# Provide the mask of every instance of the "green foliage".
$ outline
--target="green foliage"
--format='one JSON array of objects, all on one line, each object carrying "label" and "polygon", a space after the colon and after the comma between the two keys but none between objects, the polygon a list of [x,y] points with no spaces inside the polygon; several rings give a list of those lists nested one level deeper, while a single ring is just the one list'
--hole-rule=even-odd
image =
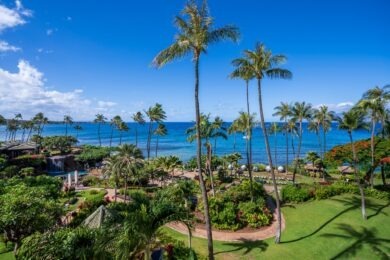
[{"label": "green foliage", "polygon": [[82,223],[82,221],[101,205],[105,205],[106,203],[103,199],[105,195],[105,191],[101,190],[96,192],[91,190],[92,191],[84,191],[77,195],[86,199],[81,203],[78,206],[79,211],[72,221],[71,224],[72,227],[75,227]]},{"label": "green foliage", "polygon": [[77,140],[75,137],[71,136],[48,136],[43,138],[41,142],[41,143],[43,147],[51,152],[58,151],[62,154],[69,152],[71,147],[76,144],[77,144]]},{"label": "green foliage", "polygon": [[[96,233],[98,231],[87,228],[79,227],[75,229],[66,228],[50,231],[42,234],[40,233],[36,233],[24,239],[21,247],[16,256],[21,259],[76,259],[93,259],[96,254],[95,252],[101,252],[96,248],[97,244]],[[104,256],[108,258],[108,255]]]},{"label": "green foliage", "polygon": [[86,146],[83,146],[82,151],[80,154],[76,155],[75,159],[83,163],[94,163],[102,161],[104,158],[109,157],[111,151],[109,147],[101,147],[88,145],[84,145]]},{"label": "green foliage", "polygon": [[22,168],[19,172],[20,175],[25,176],[33,176],[35,172],[35,171],[34,167],[25,167],[27,168]]},{"label": "green foliage", "polygon": [[[223,166],[224,162],[222,158],[215,155],[212,155],[211,164],[213,169],[215,169],[219,166]],[[196,157],[192,157],[186,164],[186,169],[192,170],[193,169],[197,168],[197,161]],[[206,155],[202,155],[201,162],[202,168],[205,165],[207,157]]]},{"label": "green foliage", "polygon": [[281,192],[281,196],[283,201],[286,202],[295,202],[293,203],[303,202],[309,200],[312,196],[307,188],[303,188],[298,186],[292,185],[286,185],[282,188]]},{"label": "green foliage", "polygon": [[248,201],[250,202],[241,202],[238,207],[240,211],[240,219],[243,223],[248,225],[250,227],[254,228],[258,228],[262,226],[265,226],[270,224],[272,220],[272,214],[266,206],[263,198],[261,198],[254,202]]},{"label": "green foliage", "polygon": [[55,199],[59,192],[59,188],[54,195],[51,186],[53,184],[46,180],[31,181],[31,180],[26,181],[16,180],[13,179],[8,181],[0,196],[0,232],[4,234],[5,241],[10,241],[19,243],[21,239],[37,231],[42,232],[52,227],[58,220],[62,213],[61,205],[58,204]]},{"label": "green foliage", "polygon": [[11,178],[19,175],[19,167],[15,165],[11,165],[6,167],[5,167],[1,174],[2,177],[5,178]]},{"label": "green foliage", "polygon": [[84,187],[85,186],[95,186],[101,183],[101,181],[98,177],[90,175],[83,177],[82,181],[81,181]]},{"label": "green foliage", "polygon": [[33,167],[38,170],[42,170],[46,168],[46,161],[44,156],[40,155],[31,155],[27,154],[29,155],[22,155],[15,158],[10,161],[9,163],[13,165],[16,165],[21,168],[32,167]]}]

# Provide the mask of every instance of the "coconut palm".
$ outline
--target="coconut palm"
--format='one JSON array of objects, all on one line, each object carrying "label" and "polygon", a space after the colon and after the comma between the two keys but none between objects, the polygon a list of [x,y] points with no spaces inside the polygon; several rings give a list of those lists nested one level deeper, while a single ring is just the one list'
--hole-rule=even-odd
[{"label": "coconut palm", "polygon": [[[136,113],[132,115],[132,118],[137,124],[144,125],[145,123],[144,115],[142,114],[143,113],[139,111],[137,112]],[[138,128],[136,124],[135,131],[135,145],[138,146]]]},{"label": "coconut palm", "polygon": [[98,114],[95,116],[94,123],[95,123],[99,124],[98,125],[98,135],[99,143],[100,147],[102,145],[101,140],[101,125],[106,123],[107,118],[102,114]]},{"label": "coconut palm", "polygon": [[[212,164],[211,166],[212,158],[212,144],[210,140],[214,139],[218,137],[222,138],[226,140],[227,138],[226,132],[224,128],[215,128],[212,122],[210,122],[210,115],[206,115],[202,114],[200,124],[200,139],[204,141],[204,145],[206,149],[206,162],[205,169],[208,174],[210,178],[212,189],[213,196],[215,196],[214,181],[213,182]],[[197,139],[197,133],[198,133],[196,125],[186,130],[186,134],[188,135],[187,141],[191,143]]]},{"label": "coconut palm", "polygon": [[310,162],[314,170],[316,160],[320,158],[320,157],[317,153],[313,151],[309,151],[306,155],[306,161]]},{"label": "coconut palm", "polygon": [[118,115],[114,116],[110,121],[111,132],[110,137],[110,142],[109,146],[111,149],[112,145],[112,141],[115,128],[116,129],[120,130],[119,129],[120,124],[121,126],[122,121],[121,117]]},{"label": "coconut palm", "polygon": [[[225,131],[227,131],[227,129],[224,125],[224,121],[218,116],[217,116],[212,123],[212,127],[215,128],[216,131],[220,130]],[[217,142],[218,136],[215,136],[214,139],[214,152],[216,155],[217,147]]]},{"label": "coconut palm", "polygon": [[[300,160],[302,142],[303,134],[303,120],[308,120],[311,118],[312,114],[312,108],[311,104],[307,104],[306,102],[295,102],[294,106],[292,108],[292,117],[298,124],[298,138],[299,136],[298,147],[296,157],[296,161],[299,162]],[[293,183],[295,183],[295,177],[297,169],[299,165],[296,163],[294,168],[293,177]]]},{"label": "coconut palm", "polygon": [[284,121],[284,125],[283,127],[286,140],[286,159],[285,168],[286,172],[288,171],[289,153],[289,147],[288,136],[290,131],[289,130],[289,119],[291,116],[291,105],[287,103],[281,102],[281,104],[273,109],[276,111],[273,115],[274,116],[278,116],[282,122],[283,121]]},{"label": "coconut palm", "polygon": [[149,126],[147,144],[147,157],[149,160],[150,156],[151,144],[151,140],[153,132],[152,130],[154,121],[155,122],[160,123],[165,119],[166,119],[166,113],[163,109],[161,104],[157,103],[152,107],[152,106],[146,111],[145,112],[147,116],[149,119]]},{"label": "coconut palm", "polygon": [[68,126],[73,124],[73,120],[71,116],[69,115],[65,115],[64,118],[63,122],[65,125],[65,136],[67,136],[68,132]]},{"label": "coconut palm", "polygon": [[80,124],[76,124],[74,127],[74,128],[76,132],[76,139],[78,139],[79,131],[82,131],[83,129],[83,128]]},{"label": "coconut palm", "polygon": [[291,137],[291,143],[293,158],[296,158],[296,155],[294,142],[294,138],[298,137],[298,128],[296,122],[292,117],[288,122],[287,129],[288,127],[288,132]]},{"label": "coconut palm", "polygon": [[103,170],[102,168],[103,175],[109,178],[113,181],[115,186],[114,189],[114,198],[115,204],[117,201],[117,189],[118,189],[121,177],[121,170],[118,166],[118,157],[114,156],[112,157],[106,159],[105,158]]},{"label": "coconut palm", "polygon": [[156,157],[155,161],[155,165],[159,168],[173,176],[174,170],[182,166],[182,163],[179,157],[170,155],[171,156],[168,156]]},{"label": "coconut palm", "polygon": [[262,100],[262,95],[261,86],[262,80],[266,77],[273,79],[275,78],[288,79],[292,77],[292,73],[288,70],[277,67],[284,63],[287,58],[283,55],[273,55],[271,51],[265,48],[264,44],[257,43],[254,50],[244,50],[244,57],[235,60],[236,67],[240,67],[242,65],[248,66],[257,80],[260,117],[261,126],[263,133],[266,149],[269,164],[271,168],[271,172],[276,199],[278,218],[278,226],[276,233],[275,242],[279,244],[281,236],[281,216],[279,195],[274,172],[267,131],[265,124]]},{"label": "coconut palm", "polygon": [[125,188],[125,202],[127,198],[127,186],[128,180],[131,176],[136,177],[139,170],[143,165],[143,160],[144,158],[141,150],[132,144],[125,144],[118,147],[118,152],[116,164],[119,169],[120,169],[121,175],[124,180]]},{"label": "coconut palm", "polygon": [[203,1],[202,6],[198,6],[195,1],[189,1],[182,12],[183,17],[177,16],[175,19],[175,24],[179,31],[175,38],[175,42],[156,56],[153,62],[157,67],[161,67],[169,62],[180,58],[187,55],[192,54],[192,59],[195,65],[195,104],[197,132],[197,159],[201,189],[204,202],[205,216],[208,241],[208,249],[209,259],[214,259],[212,239],[211,224],[208,209],[208,204],[206,188],[204,184],[203,177],[201,173],[201,151],[200,128],[200,115],[199,100],[198,96],[199,92],[199,64],[201,54],[205,53],[209,45],[224,40],[231,40],[236,42],[240,36],[237,28],[233,26],[225,26],[217,29],[213,28],[213,19],[210,17],[206,1]]},{"label": "coconut palm", "polygon": [[363,183],[359,175],[358,164],[358,160],[354,141],[353,140],[353,132],[357,130],[367,128],[367,126],[364,120],[364,114],[358,109],[352,109],[343,113],[341,117],[337,118],[338,124],[339,129],[346,130],[348,134],[350,142],[353,157],[352,161],[354,170],[355,180],[359,188],[361,196],[361,201],[362,215],[363,219],[366,219],[365,200],[364,188]]},{"label": "coconut palm", "polygon": [[227,130],[228,134],[231,135],[233,134],[233,152],[236,152],[236,133],[240,131],[239,130],[237,125],[234,120]]},{"label": "coconut palm", "polygon": [[126,122],[122,121],[121,121],[118,127],[119,132],[120,136],[119,144],[120,146],[122,144],[122,140],[123,132],[128,132],[129,130],[129,128]]},{"label": "coconut palm", "polygon": [[274,122],[270,125],[269,130],[269,135],[274,135],[274,163],[276,167],[277,165],[277,135],[280,131],[281,133],[281,129],[278,123]]},{"label": "coconut palm", "polygon": [[326,133],[330,130],[332,121],[334,121],[335,117],[335,112],[331,111],[329,111],[329,109],[326,105],[322,105],[317,109],[313,111],[313,117],[317,119],[321,126],[323,136],[322,147],[323,148],[322,155],[322,159],[323,159],[327,149],[326,137]]},{"label": "coconut palm", "polygon": [[253,181],[252,172],[251,149],[250,145],[252,137],[255,114],[250,115],[250,117],[247,113],[243,112],[239,112],[239,116],[235,121],[234,119],[234,124],[237,125],[237,129],[245,134],[246,138],[246,153],[248,169],[249,176],[250,182],[250,190],[251,198],[253,201]]},{"label": "coconut palm", "polygon": [[159,141],[159,137],[166,136],[168,133],[168,131],[165,125],[161,123],[160,122],[154,132],[154,135],[156,135],[156,139],[155,156],[157,157]]},{"label": "coconut palm", "polygon": [[[307,129],[315,134],[317,138],[319,147],[319,154],[323,153],[322,152],[322,143],[320,135],[321,125],[320,121],[316,118],[311,118],[313,119],[309,119],[307,127]],[[312,110],[315,111],[314,114],[316,113],[316,110]]]},{"label": "coconut palm", "polygon": [[375,156],[375,148],[374,139],[376,131],[376,126],[377,122],[382,122],[382,127],[384,124],[384,117],[387,103],[390,101],[390,84],[382,88],[378,87],[374,87],[373,89],[370,89],[363,94],[363,98],[358,102],[357,106],[365,111],[368,115],[371,121],[371,137],[370,141],[371,147],[371,168],[367,176],[370,180],[371,186],[373,186],[373,181],[375,164],[374,160]]}]

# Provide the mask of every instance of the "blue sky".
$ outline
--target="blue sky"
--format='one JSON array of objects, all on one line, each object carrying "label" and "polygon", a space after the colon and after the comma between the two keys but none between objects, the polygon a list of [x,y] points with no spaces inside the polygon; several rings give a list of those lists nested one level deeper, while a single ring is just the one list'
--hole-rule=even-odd
[{"label": "blue sky", "polygon": [[[159,70],[153,68],[149,65],[155,55],[170,44],[176,31],[173,25],[173,18],[185,4],[185,0],[121,1],[67,1],[63,0],[51,1],[32,0],[26,1],[0,1],[0,114],[10,116],[19,111],[27,118],[39,111],[46,113],[50,119],[60,119],[69,112],[75,120],[91,120],[96,113],[102,113],[109,117],[119,114],[128,121],[132,113],[145,109],[156,102],[162,103],[167,112],[169,121],[189,121],[194,118],[193,85],[193,66],[189,57]],[[253,48],[257,41],[264,42],[275,54],[284,53],[289,59],[285,67],[291,70],[294,76],[292,80],[265,80],[263,84],[266,119],[272,120],[273,108],[281,102],[306,101],[314,105],[327,104],[332,110],[340,111],[357,101],[365,90],[377,85],[382,86],[390,83],[390,2],[385,0],[331,0],[271,1],[249,0],[233,1],[209,0],[210,9],[216,25],[234,24],[240,28],[242,36],[238,44],[226,42],[211,46],[201,62],[201,110],[212,115],[219,115],[227,121],[232,120],[245,106],[244,82],[227,78],[231,70],[230,61],[239,56],[244,49]],[[251,111],[258,111],[255,82],[251,84]]]}]

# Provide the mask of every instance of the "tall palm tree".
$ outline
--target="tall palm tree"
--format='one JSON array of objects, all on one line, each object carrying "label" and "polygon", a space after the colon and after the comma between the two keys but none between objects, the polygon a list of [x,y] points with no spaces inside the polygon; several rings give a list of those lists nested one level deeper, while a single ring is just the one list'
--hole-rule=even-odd
[{"label": "tall palm tree", "polygon": [[238,29],[233,26],[225,26],[217,29],[213,28],[213,19],[210,17],[206,1],[199,7],[194,0],[187,3],[182,12],[183,17],[179,16],[175,17],[175,24],[179,31],[175,38],[175,42],[156,56],[153,62],[157,67],[161,67],[169,62],[180,58],[187,55],[192,54],[192,59],[194,63],[195,77],[195,104],[197,132],[197,160],[200,183],[204,205],[206,225],[208,241],[208,251],[209,259],[214,259],[213,250],[211,226],[206,189],[204,183],[201,171],[201,150],[200,127],[199,88],[199,64],[201,54],[205,53],[209,45],[224,40],[238,41],[239,35]]},{"label": "tall palm tree", "polygon": [[249,115],[245,112],[241,112],[240,111],[239,116],[235,121],[234,119],[234,123],[237,127],[237,130],[244,133],[246,137],[245,139],[246,141],[246,153],[248,169],[249,176],[250,182],[250,188],[251,200],[253,200],[253,181],[252,172],[251,149],[250,145],[252,137],[255,114]]},{"label": "tall palm tree", "polygon": [[308,120],[311,118],[312,114],[312,108],[311,104],[307,104],[306,102],[295,102],[294,106],[292,108],[292,115],[293,119],[297,122],[299,126],[298,135],[299,138],[298,147],[295,159],[297,163],[295,165],[293,175],[293,183],[295,183],[295,177],[299,163],[300,159],[302,142],[303,134],[303,120]]},{"label": "tall palm tree", "polygon": [[73,120],[71,116],[69,115],[65,115],[64,118],[63,123],[64,121],[65,127],[65,136],[67,136],[68,132],[68,125],[72,125],[73,124]]},{"label": "tall palm tree", "polygon": [[[216,129],[216,130],[220,130],[227,131],[227,129],[224,125],[224,121],[218,116],[217,116],[212,123],[212,127]],[[215,137],[214,138],[214,152],[216,155],[217,147],[217,142],[218,136],[217,136]]]},{"label": "tall palm tree", "polygon": [[83,130],[83,128],[80,124],[76,124],[74,127],[74,128],[76,132],[76,139],[78,139],[79,132]]},{"label": "tall palm tree", "polygon": [[116,129],[120,130],[119,129],[119,127],[122,122],[122,120],[120,116],[118,115],[114,116],[110,121],[111,132],[110,135],[110,142],[109,146],[111,149],[112,145],[112,141],[115,128]]},{"label": "tall palm tree", "polygon": [[[132,115],[132,118],[137,124],[144,125],[145,123],[144,115],[142,114],[143,113],[139,111],[137,112],[136,113]],[[138,128],[136,124],[135,131],[135,145],[138,146]]]},{"label": "tall palm tree", "polygon": [[262,95],[261,86],[262,80],[266,77],[273,79],[274,78],[288,79],[292,77],[292,73],[288,70],[277,67],[284,63],[288,59],[283,55],[273,55],[271,51],[267,49],[263,44],[257,43],[254,50],[245,50],[243,58],[236,59],[235,63],[238,67],[242,65],[247,64],[257,80],[258,92],[258,97],[260,116],[261,128],[262,128],[267,154],[269,164],[271,168],[271,172],[275,194],[278,217],[278,226],[276,233],[275,242],[279,244],[281,236],[281,217],[279,193],[274,172],[273,165],[269,143],[267,131],[265,124],[262,100]]},{"label": "tall palm tree", "polygon": [[322,131],[323,136],[322,147],[323,149],[322,154],[322,158],[323,160],[327,149],[326,134],[331,128],[331,124],[334,120],[336,116],[334,111],[329,111],[329,110],[328,106],[324,105],[323,105],[318,108],[319,109],[314,110],[313,115],[313,117],[317,119],[320,123]]},{"label": "tall palm tree", "polygon": [[338,124],[339,129],[346,130],[348,134],[350,141],[351,148],[353,156],[353,163],[355,179],[357,185],[358,185],[361,196],[361,205],[362,215],[363,219],[366,219],[365,200],[364,188],[363,183],[358,173],[358,160],[354,141],[353,140],[353,132],[357,130],[367,128],[366,122],[365,124],[364,119],[364,114],[360,110],[356,109],[352,109],[343,113],[341,117],[337,118]]},{"label": "tall palm tree", "polygon": [[288,132],[291,137],[291,144],[293,157],[294,159],[296,158],[296,154],[294,142],[294,137],[295,139],[298,135],[298,126],[297,128],[296,122],[292,117],[288,122],[287,129],[288,127]]},{"label": "tall palm tree", "polygon": [[374,160],[375,156],[375,148],[374,139],[376,131],[376,124],[381,121],[384,126],[384,117],[387,103],[390,101],[390,84],[381,88],[377,86],[369,90],[364,93],[362,99],[359,101],[357,106],[365,111],[368,115],[371,121],[371,137],[370,141],[371,147],[371,168],[367,176],[370,180],[371,186],[373,186],[373,182],[375,162]]},{"label": "tall palm tree", "polygon": [[[323,157],[322,151],[322,141],[320,135],[321,128],[321,124],[319,120],[317,118],[313,117],[312,119],[309,119],[307,127],[308,130],[314,133],[315,133],[316,136],[318,141],[318,154],[321,154],[321,157]],[[316,111],[317,110],[312,110],[315,112],[313,112],[315,115]]]},{"label": "tall palm tree", "polygon": [[239,132],[238,126],[236,122],[234,121],[233,121],[227,130],[228,134],[231,135],[233,134],[233,152],[236,152],[236,133]]},{"label": "tall palm tree", "polygon": [[120,135],[119,145],[123,144],[122,143],[122,138],[123,132],[128,132],[129,130],[129,128],[126,122],[123,121],[122,120],[118,126],[118,128]]},{"label": "tall palm tree", "polygon": [[95,116],[94,123],[95,123],[99,124],[98,125],[98,133],[99,145],[102,146],[101,139],[101,125],[105,123],[107,119],[103,114],[98,114]]},{"label": "tall palm tree", "polygon": [[159,141],[159,137],[166,136],[168,133],[168,131],[165,125],[161,123],[160,122],[154,132],[154,135],[156,135],[156,142],[155,153],[155,157],[157,157]]},{"label": "tall palm tree", "polygon": [[147,116],[149,119],[149,126],[147,144],[147,159],[150,159],[151,141],[152,136],[153,132],[152,130],[154,121],[155,122],[160,123],[164,120],[166,119],[166,113],[163,109],[161,104],[157,103],[152,107],[152,106],[146,111],[145,112]]},{"label": "tall palm tree", "polygon": [[288,172],[289,152],[289,144],[288,140],[289,130],[289,119],[291,116],[291,105],[287,103],[281,102],[281,104],[273,109],[276,111],[273,115],[274,116],[279,116],[280,120],[285,122],[283,127],[286,140],[286,158],[285,169],[286,173]]},{"label": "tall palm tree", "polygon": [[269,134],[272,135],[273,133],[274,137],[274,163],[276,167],[277,165],[277,135],[280,131],[281,133],[281,129],[278,123],[274,122],[270,125],[269,130]]}]

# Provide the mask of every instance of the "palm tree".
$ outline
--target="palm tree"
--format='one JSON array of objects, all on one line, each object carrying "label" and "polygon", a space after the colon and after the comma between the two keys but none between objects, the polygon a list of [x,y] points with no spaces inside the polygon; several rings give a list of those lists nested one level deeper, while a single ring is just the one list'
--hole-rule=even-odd
[{"label": "palm tree", "polygon": [[[145,123],[144,114],[143,116],[142,112],[139,111],[132,115],[132,117],[133,121],[141,125],[144,125]],[[135,145],[138,146],[138,128],[136,125],[135,132],[135,141],[136,141]]]},{"label": "palm tree", "polygon": [[175,60],[192,53],[192,59],[195,65],[195,104],[197,132],[197,159],[200,183],[204,204],[205,215],[208,243],[208,249],[209,259],[214,260],[212,238],[211,225],[208,206],[207,194],[201,171],[201,150],[200,127],[200,115],[199,100],[198,96],[199,92],[199,64],[201,54],[206,52],[209,45],[226,39],[236,42],[240,36],[237,28],[233,26],[226,26],[215,29],[213,27],[213,19],[210,17],[206,1],[203,1],[202,6],[199,6],[193,1],[187,3],[182,13],[184,17],[177,16],[175,19],[175,24],[179,31],[175,38],[175,42],[156,56],[153,62],[157,67],[161,67],[171,61]]},{"label": "palm tree", "polygon": [[83,129],[83,128],[80,124],[76,124],[74,127],[74,128],[76,132],[76,139],[78,139],[79,131],[82,131]]},{"label": "palm tree", "polygon": [[98,135],[99,143],[100,147],[102,145],[101,140],[101,125],[105,123],[107,119],[103,114],[97,114],[94,120],[95,121],[93,122],[98,124]]},{"label": "palm tree", "polygon": [[371,122],[371,168],[367,176],[370,180],[371,186],[373,186],[373,182],[375,162],[374,160],[375,156],[375,148],[374,139],[376,131],[376,126],[377,122],[381,121],[383,127],[384,123],[384,118],[386,106],[390,99],[390,84],[382,88],[376,87],[367,91],[363,94],[363,98],[359,101],[357,106],[365,111],[369,115]]},{"label": "palm tree", "polygon": [[325,105],[321,105],[318,109],[314,110],[313,114],[314,118],[315,118],[320,122],[323,134],[323,145],[322,158],[323,160],[327,149],[326,140],[326,133],[330,130],[332,121],[334,121],[335,117],[335,112],[331,111],[329,111],[329,108]]},{"label": "palm tree", "polygon": [[[212,161],[212,144],[210,140],[215,138],[220,137],[226,140],[227,138],[226,132],[224,128],[216,129],[211,121],[210,123],[210,115],[206,115],[202,114],[200,124],[200,139],[204,141],[204,145],[206,148],[207,153],[206,160],[206,164],[205,168],[210,178],[212,188],[213,196],[215,196],[215,192],[214,185],[212,167],[211,163]],[[198,138],[197,133],[198,133],[196,125],[186,130],[186,133],[188,136],[187,140],[191,143]]]},{"label": "palm tree", "polygon": [[306,155],[306,160],[311,163],[313,169],[314,169],[316,160],[320,158],[318,154],[317,153],[313,151],[309,151]]},{"label": "palm tree", "polygon": [[263,45],[265,44],[257,43],[254,51],[245,49],[243,58],[236,59],[235,63],[238,67],[247,64],[257,80],[258,90],[258,96],[261,126],[263,133],[269,164],[271,168],[271,172],[276,199],[278,218],[278,226],[276,233],[275,242],[279,244],[281,236],[281,216],[279,195],[274,172],[270,148],[267,131],[265,124],[262,101],[261,82],[264,77],[288,79],[292,77],[292,73],[288,70],[277,67],[283,63],[288,59],[283,55],[272,55],[272,52]]},{"label": "palm tree", "polygon": [[274,163],[276,167],[277,165],[277,135],[280,131],[281,133],[281,129],[278,123],[274,122],[270,125],[269,130],[269,134],[272,135],[273,133],[274,137]]},{"label": "palm tree", "polygon": [[135,176],[137,175],[137,171],[142,167],[144,158],[142,153],[141,150],[134,145],[132,144],[125,144],[123,145],[118,147],[118,152],[116,165],[120,169],[121,175],[124,179],[125,189],[125,202],[127,198],[127,186],[128,180],[131,176]]},{"label": "palm tree", "polygon": [[114,129],[119,129],[119,127],[122,122],[122,120],[120,116],[118,115],[114,116],[110,121],[111,132],[110,137],[110,143],[109,147],[111,148],[112,146],[112,142],[114,131]]},{"label": "palm tree", "polygon": [[353,156],[353,164],[354,170],[355,180],[359,188],[361,196],[361,201],[362,215],[363,219],[366,219],[365,201],[365,197],[363,184],[359,176],[358,171],[358,160],[355,147],[355,144],[353,140],[353,132],[357,130],[367,128],[367,126],[364,120],[364,114],[358,109],[352,109],[343,113],[341,117],[337,118],[339,125],[339,129],[346,130],[348,134],[350,141],[351,148]]},{"label": "palm tree", "polygon": [[250,188],[251,200],[253,200],[253,180],[252,173],[251,148],[250,143],[251,143],[255,114],[249,115],[248,114],[244,112],[240,112],[238,117],[235,121],[234,119],[234,124],[237,125],[237,129],[241,132],[245,133],[246,138],[246,153],[248,169],[249,176],[250,182]]},{"label": "palm tree", "polygon": [[286,173],[288,172],[289,152],[288,133],[289,135],[289,123],[288,121],[291,116],[291,105],[287,103],[281,102],[281,104],[273,109],[276,111],[273,115],[274,116],[279,116],[280,120],[285,122],[283,128],[285,133],[286,143],[286,160],[285,167]]},{"label": "palm tree", "polygon": [[156,135],[156,144],[155,157],[157,157],[158,150],[159,138],[159,137],[166,136],[168,133],[168,131],[165,125],[160,123],[159,123],[157,127],[154,132],[154,135]]},{"label": "palm tree", "polygon": [[294,138],[298,136],[298,130],[295,119],[291,118],[288,122],[287,127],[289,135],[290,133],[291,139],[291,143],[293,158],[296,158],[296,155],[294,143]]},{"label": "palm tree", "polygon": [[65,136],[67,136],[68,130],[68,125],[69,125],[73,124],[73,120],[71,116],[69,115],[65,115],[64,118],[63,123],[64,121],[65,127]]},{"label": "palm tree", "polygon": [[[212,123],[212,127],[216,129],[217,131],[220,130],[227,131],[227,129],[224,125],[224,121],[218,116],[217,116]],[[214,139],[214,152],[216,155],[217,145],[217,140],[218,136],[215,136]]]},{"label": "palm tree", "polygon": [[122,133],[124,132],[128,132],[129,130],[129,128],[127,124],[123,121],[121,121],[118,127],[119,132],[120,134],[120,138],[119,145],[123,144],[122,143]]},{"label": "palm tree", "polygon": [[115,185],[114,190],[114,198],[115,204],[117,201],[117,190],[120,182],[121,176],[121,170],[118,166],[118,157],[114,156],[109,158],[104,161],[103,174],[103,175],[108,177],[112,179]]},{"label": "palm tree", "polygon": [[150,159],[151,142],[152,134],[153,133],[152,130],[153,124],[154,122],[161,123],[165,118],[166,120],[166,113],[163,109],[161,104],[157,103],[152,107],[152,106],[146,111],[145,112],[149,119],[149,126],[147,144],[147,158]]},{"label": "palm tree", "polygon": [[[308,120],[311,118],[312,114],[312,108],[311,104],[307,104],[306,102],[296,102],[292,108],[292,115],[293,119],[297,122],[299,126],[298,137],[299,137],[298,148],[295,161],[297,162],[301,161],[300,160],[301,149],[303,133],[303,120]],[[293,177],[293,183],[295,183],[295,177],[299,163],[297,163],[296,163],[294,168]]]},{"label": "palm tree", "polygon": [[165,171],[173,176],[174,170],[178,168],[182,165],[182,163],[179,158],[180,157],[169,155],[171,156],[168,156],[156,157],[155,161],[155,165],[159,168]]},{"label": "palm tree", "polygon": [[240,131],[239,130],[237,125],[234,120],[227,130],[228,134],[231,135],[233,134],[233,152],[237,151],[236,150],[236,133]]},{"label": "palm tree", "polygon": [[[320,135],[321,125],[320,121],[316,118],[315,117],[311,119],[309,119],[307,127],[309,131],[315,133],[318,140],[319,148],[319,154],[322,154],[321,158],[322,156],[323,158],[322,149],[322,143]],[[314,114],[318,111],[314,110],[313,114]]]}]

